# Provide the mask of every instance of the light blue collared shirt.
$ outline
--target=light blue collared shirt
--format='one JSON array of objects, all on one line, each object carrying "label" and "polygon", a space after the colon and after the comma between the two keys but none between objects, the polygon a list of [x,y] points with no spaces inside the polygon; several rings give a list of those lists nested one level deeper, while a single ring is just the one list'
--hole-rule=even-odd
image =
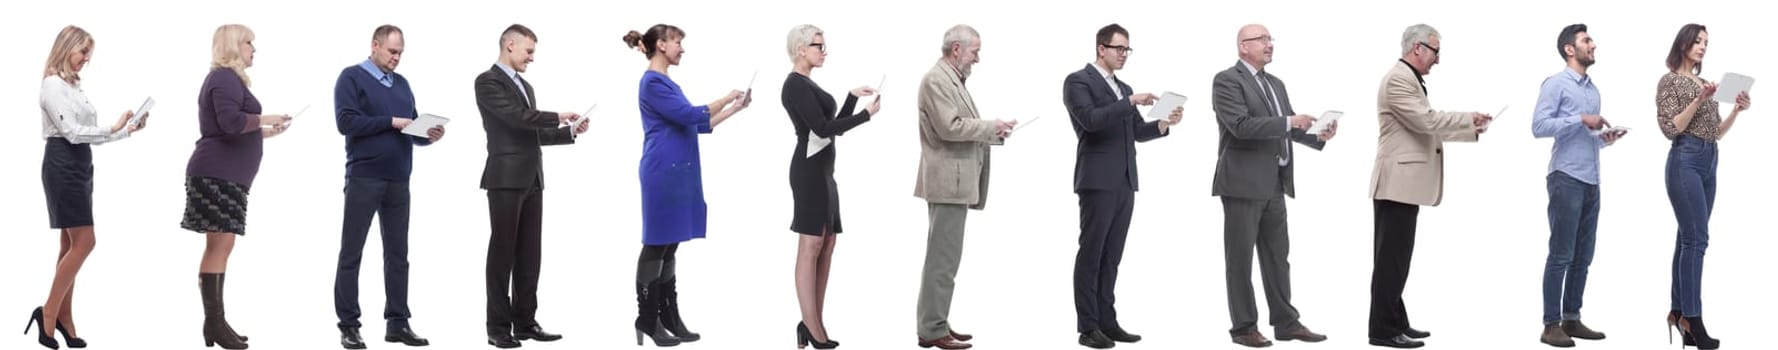
[{"label": "light blue collared shirt", "polygon": [[1606,145],[1600,136],[1594,136],[1582,121],[1582,115],[1599,115],[1601,110],[1601,98],[1598,90],[1589,76],[1582,75],[1571,69],[1566,69],[1544,80],[1535,108],[1532,129],[1535,138],[1555,138],[1549,168],[1550,172],[1560,171],[1587,184],[1598,185],[1600,181],[1600,150]]},{"label": "light blue collared shirt", "polygon": [[367,71],[370,75],[385,87],[393,87],[393,76],[385,72],[371,60],[367,59],[358,66]]},{"label": "light blue collared shirt", "polygon": [[525,88],[525,84],[520,79],[518,74],[515,69],[502,62],[497,62],[496,66],[500,68],[512,81],[525,98],[529,99],[528,93]]}]

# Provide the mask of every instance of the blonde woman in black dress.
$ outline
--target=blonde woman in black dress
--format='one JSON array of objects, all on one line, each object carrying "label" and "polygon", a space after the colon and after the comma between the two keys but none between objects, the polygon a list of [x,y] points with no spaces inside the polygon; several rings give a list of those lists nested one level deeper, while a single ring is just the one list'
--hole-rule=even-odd
[{"label": "blonde woman in black dress", "polygon": [[[803,321],[797,326],[799,348],[812,345],[819,349],[830,349],[840,345],[828,336],[822,317],[829,273],[838,233],[842,232],[836,183],[833,177],[837,148],[834,138],[870,120],[878,112],[880,99],[869,104],[862,113],[853,114],[858,98],[875,95],[875,89],[868,87],[853,88],[838,109],[832,96],[820,88],[811,78],[813,70],[823,65],[827,54],[823,30],[807,24],[792,28],[787,37],[787,50],[795,71],[789,74],[782,88],[782,102],[794,127],[796,140],[789,173],[789,181],[794,200],[794,216],[790,229],[800,234],[795,271],[795,283]],[[816,139],[818,149],[810,153],[811,139]]]}]

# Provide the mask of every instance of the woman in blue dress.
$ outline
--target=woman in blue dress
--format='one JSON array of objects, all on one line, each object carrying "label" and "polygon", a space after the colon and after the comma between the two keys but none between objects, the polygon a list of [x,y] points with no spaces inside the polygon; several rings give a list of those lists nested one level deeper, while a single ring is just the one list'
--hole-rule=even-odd
[{"label": "woman in blue dress", "polygon": [[699,340],[699,335],[688,330],[678,310],[674,257],[679,243],[705,236],[707,208],[703,198],[698,135],[712,132],[713,128],[748,106],[751,100],[749,93],[734,91],[706,105],[692,105],[678,85],[669,77],[668,68],[679,64],[684,52],[681,42],[686,33],[674,25],[657,24],[644,32],[631,31],[622,38],[628,46],[642,52],[651,62],[640,81],[638,101],[645,135],[644,148],[638,173],[641,184],[643,223],[643,247],[639,258],[636,282],[638,314],[635,324],[638,346],[646,334],[658,347]]}]

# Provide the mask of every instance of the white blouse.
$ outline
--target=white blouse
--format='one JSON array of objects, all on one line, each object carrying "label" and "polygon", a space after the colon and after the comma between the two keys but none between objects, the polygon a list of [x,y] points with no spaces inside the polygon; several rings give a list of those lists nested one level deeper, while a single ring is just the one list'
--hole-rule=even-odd
[{"label": "white blouse", "polygon": [[69,83],[57,76],[52,75],[44,78],[40,93],[40,102],[43,118],[43,138],[61,137],[74,144],[99,144],[120,140],[129,136],[130,132],[125,128],[116,133],[110,133],[110,126],[100,126],[96,110],[90,103],[79,86]]}]

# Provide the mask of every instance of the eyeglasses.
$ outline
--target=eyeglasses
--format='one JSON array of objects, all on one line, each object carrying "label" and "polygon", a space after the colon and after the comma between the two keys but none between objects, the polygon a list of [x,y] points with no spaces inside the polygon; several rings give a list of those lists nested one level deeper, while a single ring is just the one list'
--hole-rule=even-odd
[{"label": "eyeglasses", "polygon": [[1418,45],[1426,48],[1433,52],[1434,55],[1436,56],[1440,54],[1440,48],[1434,47],[1424,42],[1419,42]]},{"label": "eyeglasses", "polygon": [[1115,50],[1121,54],[1127,56],[1133,52],[1133,48],[1123,45],[1116,45],[1100,44],[1101,47],[1107,48]]},{"label": "eyeglasses", "polygon": [[1273,37],[1269,35],[1264,35],[1262,36],[1254,37],[1242,39],[1241,41],[1244,42],[1258,41],[1264,43],[1270,43],[1274,41]]},{"label": "eyeglasses", "polygon": [[812,43],[808,46],[816,48],[822,52],[825,53],[827,50],[825,43]]}]

